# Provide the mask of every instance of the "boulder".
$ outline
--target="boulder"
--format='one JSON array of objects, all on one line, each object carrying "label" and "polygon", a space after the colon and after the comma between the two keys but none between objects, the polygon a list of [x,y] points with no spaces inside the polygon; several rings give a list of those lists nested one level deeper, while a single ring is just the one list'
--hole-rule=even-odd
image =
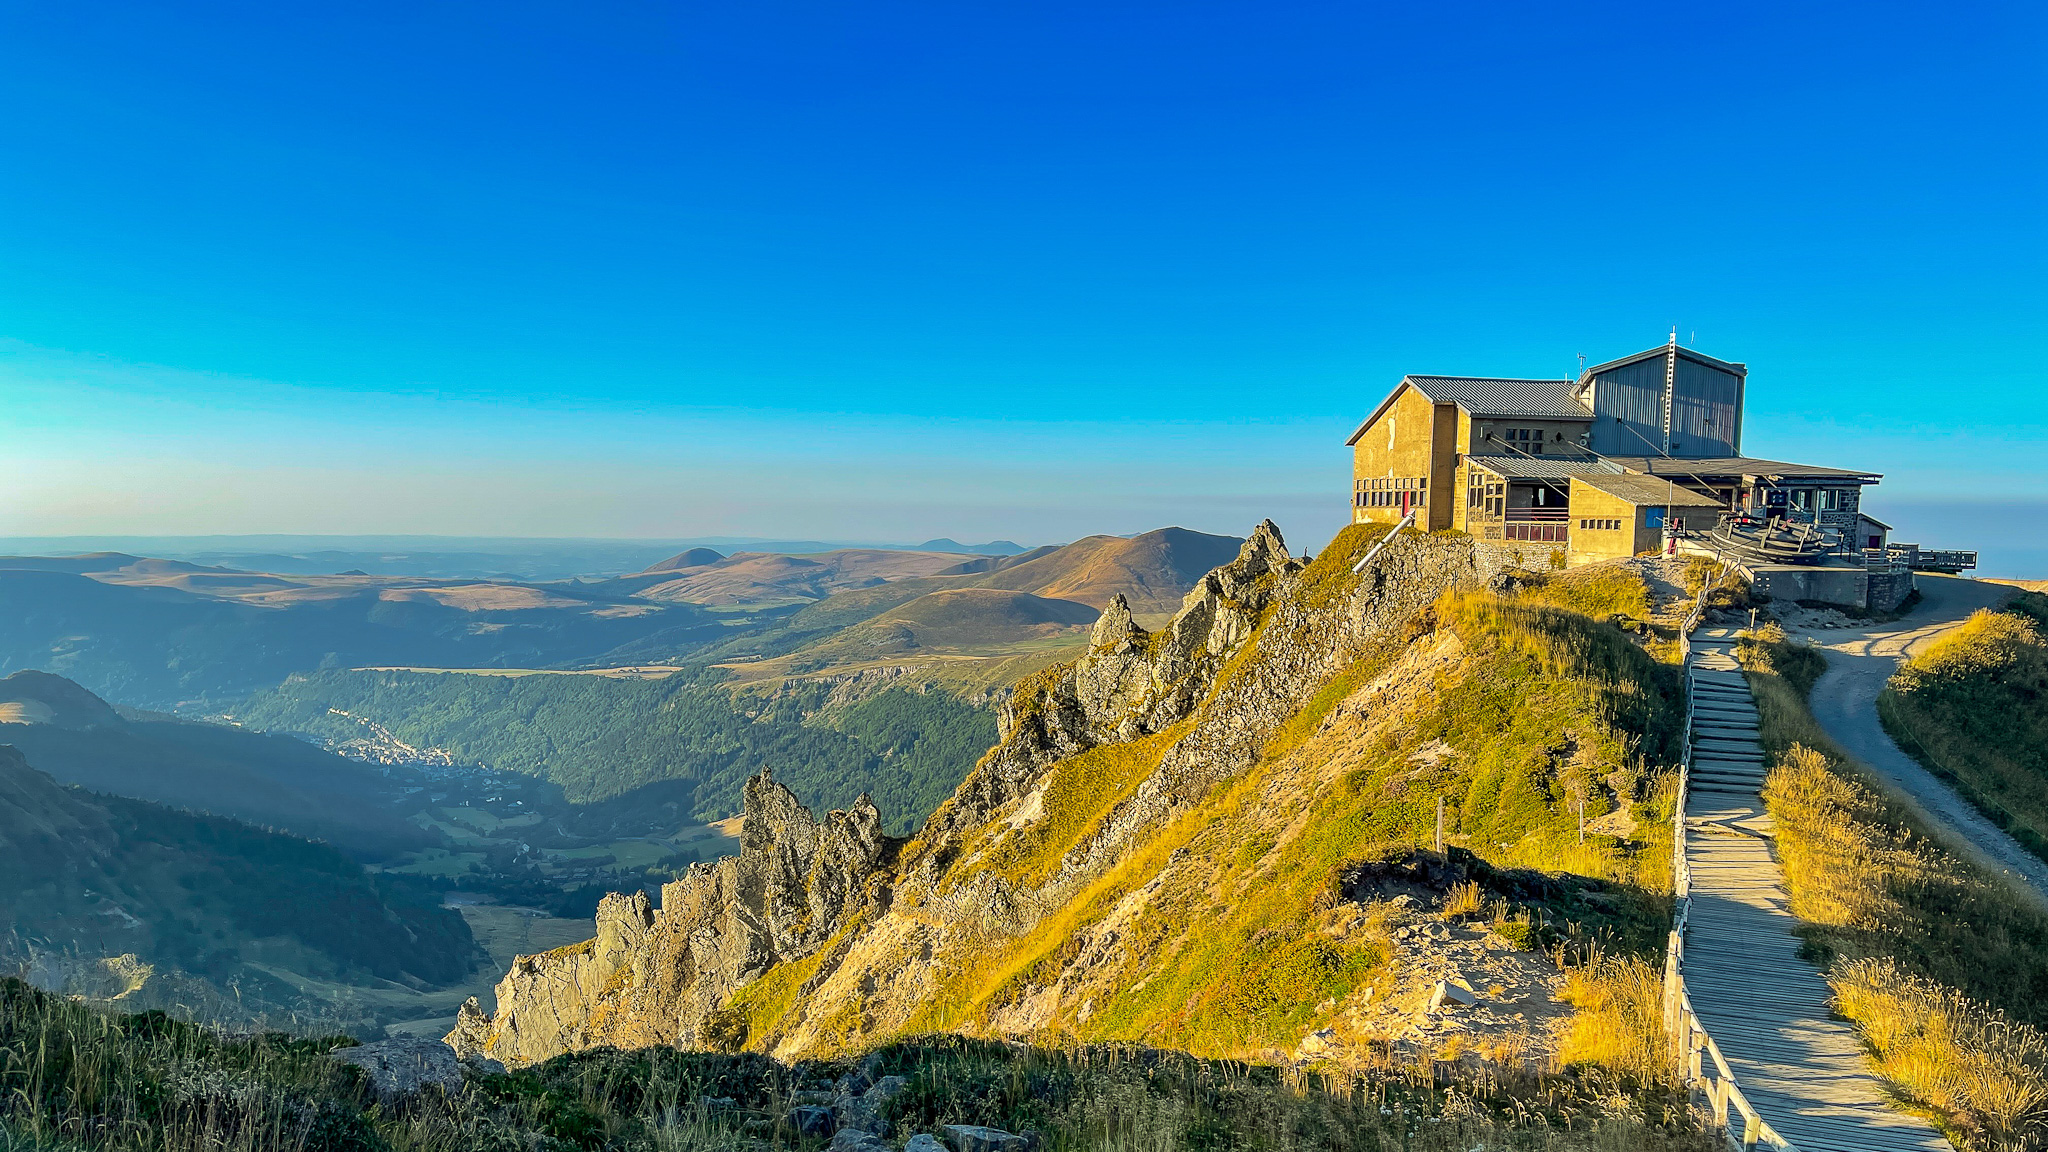
[{"label": "boulder", "polygon": [[829,1146],[830,1152],[893,1152],[888,1144],[872,1133],[843,1127],[836,1131]]},{"label": "boulder", "polygon": [[1470,989],[1458,983],[1438,981],[1432,990],[1427,1010],[1431,1012],[1441,1011],[1448,1004],[1471,1006],[1477,1004],[1477,997]]},{"label": "boulder", "polygon": [[[399,1037],[378,1042],[336,1049],[329,1056],[337,1062],[360,1067],[380,1100],[388,1104],[411,1098],[430,1086],[452,1093],[464,1083],[465,1062],[450,1045],[435,1039],[419,1037]],[[487,1058],[473,1056],[468,1065],[481,1072],[504,1072],[503,1066]]]},{"label": "boulder", "polygon": [[905,1144],[903,1152],[946,1152],[945,1148],[935,1136],[921,1133],[912,1136]]},{"label": "boulder", "polygon": [[1034,1143],[1030,1138],[982,1126],[953,1124],[941,1126],[941,1130],[952,1152],[1029,1152]]},{"label": "boulder", "polygon": [[908,1087],[908,1081],[902,1076],[885,1076],[857,1096],[846,1090],[834,1101],[834,1112],[838,1125],[884,1136],[890,1135],[890,1126],[884,1115],[885,1106]]},{"label": "boulder", "polygon": [[835,1126],[835,1119],[831,1108],[813,1105],[803,1105],[789,1109],[788,1118],[791,1126],[800,1137],[813,1138],[831,1134]]}]

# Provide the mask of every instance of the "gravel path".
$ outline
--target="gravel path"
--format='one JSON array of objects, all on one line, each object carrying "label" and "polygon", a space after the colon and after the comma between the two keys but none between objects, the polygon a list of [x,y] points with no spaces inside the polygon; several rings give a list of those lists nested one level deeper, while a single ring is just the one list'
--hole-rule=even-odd
[{"label": "gravel path", "polygon": [[1814,688],[1811,704],[1818,723],[1844,749],[1918,804],[1951,839],[1972,849],[1984,864],[2029,886],[2043,900],[2048,902],[2048,864],[2022,847],[1946,784],[1897,747],[1882,727],[1876,709],[1877,698],[1902,658],[1918,654],[1937,636],[1964,620],[1976,609],[2000,604],[2014,592],[2010,587],[1921,572],[1915,579],[1923,599],[1908,616],[1896,622],[1797,632],[1822,647],[1829,667]]}]

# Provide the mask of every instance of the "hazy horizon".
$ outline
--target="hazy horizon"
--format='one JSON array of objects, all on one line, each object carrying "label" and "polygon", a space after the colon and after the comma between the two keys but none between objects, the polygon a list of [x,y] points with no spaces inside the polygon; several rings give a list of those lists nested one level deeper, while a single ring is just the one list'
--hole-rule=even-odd
[{"label": "hazy horizon", "polygon": [[[1346,507],[1296,506],[1276,516],[1250,516],[1233,526],[1164,521],[1137,528],[1050,536],[1010,533],[983,535],[944,530],[909,534],[896,538],[812,536],[783,534],[626,537],[574,536],[540,537],[392,533],[92,534],[57,536],[0,535],[0,554],[57,555],[94,551],[118,551],[180,559],[211,552],[354,550],[474,551],[487,553],[537,545],[628,547],[653,551],[701,546],[790,552],[791,546],[910,548],[933,539],[949,539],[970,547],[1005,539],[1026,549],[1097,534],[1128,536],[1160,528],[1179,527],[1221,535],[1243,536],[1262,519],[1274,519],[1294,552],[1316,552],[1347,522]],[[2008,579],[2048,579],[2048,547],[2023,543],[2048,540],[2048,500],[1883,500],[1881,485],[1871,503],[1872,514],[1893,526],[1892,540],[1932,547],[1976,549],[1981,565],[1974,575]]]},{"label": "hazy horizon", "polygon": [[[2048,500],[2041,387],[2048,152],[2024,147],[2042,105],[2038,9],[1662,10],[1118,4],[1009,10],[924,4],[643,12],[368,5],[328,13],[222,1],[179,8],[12,6],[0,23],[0,141],[15,158],[0,202],[0,535],[400,533],[667,538],[757,534],[812,539],[1063,539],[1172,524],[1235,534],[1269,514],[1315,548],[1343,518],[1350,430],[1405,373],[1551,376],[1677,339],[1749,366],[1745,449],[1752,455],[1885,473],[1874,507],[1915,500]],[[1613,87],[1581,80],[1652,50],[1667,71],[1714,81]]]}]

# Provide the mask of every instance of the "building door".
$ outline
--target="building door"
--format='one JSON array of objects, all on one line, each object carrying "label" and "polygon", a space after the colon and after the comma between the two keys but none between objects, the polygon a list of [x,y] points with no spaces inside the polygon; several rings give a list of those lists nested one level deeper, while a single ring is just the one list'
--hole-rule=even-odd
[{"label": "building door", "polygon": [[1412,493],[1404,490],[1400,494],[1400,511],[1404,518],[1410,511],[1410,505]]}]

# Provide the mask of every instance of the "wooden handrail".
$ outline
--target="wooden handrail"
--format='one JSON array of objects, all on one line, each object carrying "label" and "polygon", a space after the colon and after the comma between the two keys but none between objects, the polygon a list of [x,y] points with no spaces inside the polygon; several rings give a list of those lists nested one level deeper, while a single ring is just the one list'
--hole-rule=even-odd
[{"label": "wooden handrail", "polygon": [[[1704,1095],[1713,1124],[1721,1130],[1731,1148],[1749,1150],[1760,1145],[1786,1152],[1796,1152],[1796,1146],[1776,1132],[1744,1095],[1720,1049],[1692,1007],[1683,972],[1684,936],[1689,920],[1691,876],[1685,848],[1685,809],[1691,763],[1695,694],[1691,666],[1691,634],[1704,615],[1708,598],[1737,565],[1724,559],[1722,566],[1703,586],[1680,628],[1679,645],[1686,697],[1686,719],[1678,794],[1673,817],[1673,925],[1669,934],[1664,979],[1664,1022],[1684,1082]],[[1742,1120],[1740,1134],[1729,1122],[1731,1108]]]}]

